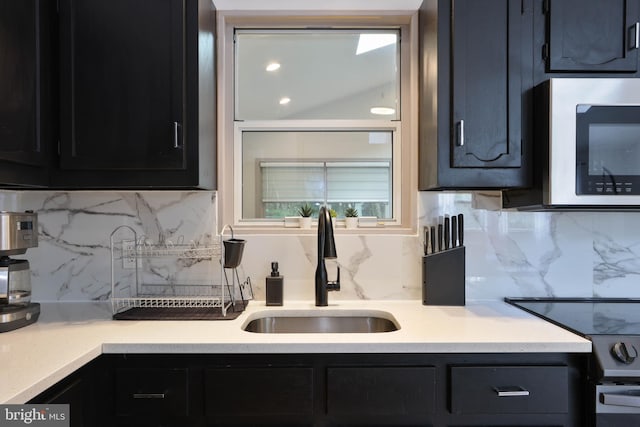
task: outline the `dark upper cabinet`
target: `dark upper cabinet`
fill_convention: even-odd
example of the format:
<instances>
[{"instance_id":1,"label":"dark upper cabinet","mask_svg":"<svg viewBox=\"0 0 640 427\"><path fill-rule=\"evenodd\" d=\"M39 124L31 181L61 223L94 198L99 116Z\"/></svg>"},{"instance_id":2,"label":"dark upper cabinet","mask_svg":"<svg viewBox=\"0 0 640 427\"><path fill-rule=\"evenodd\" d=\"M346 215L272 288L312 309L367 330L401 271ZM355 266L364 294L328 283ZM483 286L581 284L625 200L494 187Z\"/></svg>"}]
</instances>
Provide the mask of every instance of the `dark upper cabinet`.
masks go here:
<instances>
[{"instance_id":1,"label":"dark upper cabinet","mask_svg":"<svg viewBox=\"0 0 640 427\"><path fill-rule=\"evenodd\" d=\"M214 58L215 12L211 0L60 0L60 133L59 162L52 175L51 186L74 188L126 188L145 187L168 188L215 188L215 91Z\"/></svg>"},{"instance_id":2,"label":"dark upper cabinet","mask_svg":"<svg viewBox=\"0 0 640 427\"><path fill-rule=\"evenodd\" d=\"M543 10L547 18L547 41L543 51L547 65L547 72L634 72L638 70L639 19L638 0L544 0Z\"/></svg>"},{"instance_id":3,"label":"dark upper cabinet","mask_svg":"<svg viewBox=\"0 0 640 427\"><path fill-rule=\"evenodd\" d=\"M0 185L22 185L39 186L48 184L47 155L55 140L54 116L53 55L55 44L55 0L0 0Z\"/></svg>"},{"instance_id":4,"label":"dark upper cabinet","mask_svg":"<svg viewBox=\"0 0 640 427\"><path fill-rule=\"evenodd\" d=\"M472 0L455 0L451 7L452 20L451 39L452 71L452 124L454 128L452 150L452 167L521 167L521 117L522 63L518 59L521 35L521 9L519 3L507 0L492 0L479 2Z\"/></svg>"},{"instance_id":5,"label":"dark upper cabinet","mask_svg":"<svg viewBox=\"0 0 640 427\"><path fill-rule=\"evenodd\" d=\"M425 0L420 11L421 70L420 135L420 189L467 189L524 187L530 184L529 156L525 156L530 133L530 102L526 91L532 87L532 38L533 18L532 9L524 2L508 0Z\"/></svg>"}]
</instances>

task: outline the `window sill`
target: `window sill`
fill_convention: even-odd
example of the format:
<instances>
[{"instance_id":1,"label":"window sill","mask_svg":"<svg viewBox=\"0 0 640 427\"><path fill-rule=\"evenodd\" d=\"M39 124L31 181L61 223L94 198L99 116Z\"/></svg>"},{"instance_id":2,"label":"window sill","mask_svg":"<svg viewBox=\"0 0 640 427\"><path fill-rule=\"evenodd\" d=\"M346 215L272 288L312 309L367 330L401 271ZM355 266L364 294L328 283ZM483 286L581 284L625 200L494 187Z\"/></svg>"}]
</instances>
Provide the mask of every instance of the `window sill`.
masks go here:
<instances>
[{"instance_id":1,"label":"window sill","mask_svg":"<svg viewBox=\"0 0 640 427\"><path fill-rule=\"evenodd\" d=\"M274 235L317 235L317 221L311 227L306 229L300 228L276 226L237 224L233 225L234 233L239 234ZM375 227L361 227L353 229L346 229L342 224L336 224L334 230L336 235L351 235L355 236L360 235L416 235L416 229L399 226L382 224Z\"/></svg>"}]
</instances>

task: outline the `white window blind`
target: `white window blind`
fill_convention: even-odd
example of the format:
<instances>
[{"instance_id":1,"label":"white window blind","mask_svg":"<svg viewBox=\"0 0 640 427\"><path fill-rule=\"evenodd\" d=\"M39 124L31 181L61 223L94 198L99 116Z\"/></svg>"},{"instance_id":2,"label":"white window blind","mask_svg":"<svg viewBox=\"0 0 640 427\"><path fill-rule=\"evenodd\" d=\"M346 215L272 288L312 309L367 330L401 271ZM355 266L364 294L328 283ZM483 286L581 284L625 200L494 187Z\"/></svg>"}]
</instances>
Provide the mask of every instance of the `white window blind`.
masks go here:
<instances>
[{"instance_id":1,"label":"white window blind","mask_svg":"<svg viewBox=\"0 0 640 427\"><path fill-rule=\"evenodd\" d=\"M302 165L293 163L289 164L261 162L262 194L262 202L285 202L318 201L324 200L325 188L324 167L322 163L314 164L307 163Z\"/></svg>"},{"instance_id":2,"label":"white window blind","mask_svg":"<svg viewBox=\"0 0 640 427\"><path fill-rule=\"evenodd\" d=\"M347 203L370 202L390 202L391 186L391 170L389 161L375 162L351 162L304 163L261 162L262 196L262 202L284 202L315 201L332 203L343 202Z\"/></svg>"},{"instance_id":3,"label":"white window blind","mask_svg":"<svg viewBox=\"0 0 640 427\"><path fill-rule=\"evenodd\" d=\"M391 181L389 162L378 162L358 163L351 162L347 163L333 163L327 164L327 202L389 202Z\"/></svg>"}]
</instances>

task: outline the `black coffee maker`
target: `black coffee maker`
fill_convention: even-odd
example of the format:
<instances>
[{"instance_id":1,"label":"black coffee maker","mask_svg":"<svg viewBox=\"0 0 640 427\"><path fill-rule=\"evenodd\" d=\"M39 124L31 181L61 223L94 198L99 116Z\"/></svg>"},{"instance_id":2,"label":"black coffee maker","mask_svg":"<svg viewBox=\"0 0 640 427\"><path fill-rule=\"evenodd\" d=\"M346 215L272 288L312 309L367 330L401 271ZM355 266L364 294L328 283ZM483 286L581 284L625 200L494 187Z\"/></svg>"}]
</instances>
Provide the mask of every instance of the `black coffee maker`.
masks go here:
<instances>
[{"instance_id":1,"label":"black coffee maker","mask_svg":"<svg viewBox=\"0 0 640 427\"><path fill-rule=\"evenodd\" d=\"M14 212L0 211L0 332L7 332L36 322L40 313L40 304L31 302L31 275L29 263L26 259L15 259L10 256L25 254L27 249L38 246L37 233L37 214L31 211L21 212Z\"/></svg>"}]
</instances>

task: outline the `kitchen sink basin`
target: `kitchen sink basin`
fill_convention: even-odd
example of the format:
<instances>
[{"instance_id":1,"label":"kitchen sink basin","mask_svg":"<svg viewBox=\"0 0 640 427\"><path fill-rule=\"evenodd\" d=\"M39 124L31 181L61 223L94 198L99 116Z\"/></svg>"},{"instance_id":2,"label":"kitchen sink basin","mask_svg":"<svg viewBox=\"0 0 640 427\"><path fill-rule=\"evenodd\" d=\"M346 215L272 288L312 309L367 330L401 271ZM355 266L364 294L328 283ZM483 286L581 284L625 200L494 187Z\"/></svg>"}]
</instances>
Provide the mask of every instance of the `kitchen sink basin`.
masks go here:
<instances>
[{"instance_id":1,"label":"kitchen sink basin","mask_svg":"<svg viewBox=\"0 0 640 427\"><path fill-rule=\"evenodd\" d=\"M359 313L352 311L345 312L335 311L331 312L319 311L277 313L271 312L259 313L242 328L246 331L257 333L378 333L396 331L399 327L391 314L383 312L365 312Z\"/></svg>"}]
</instances>

